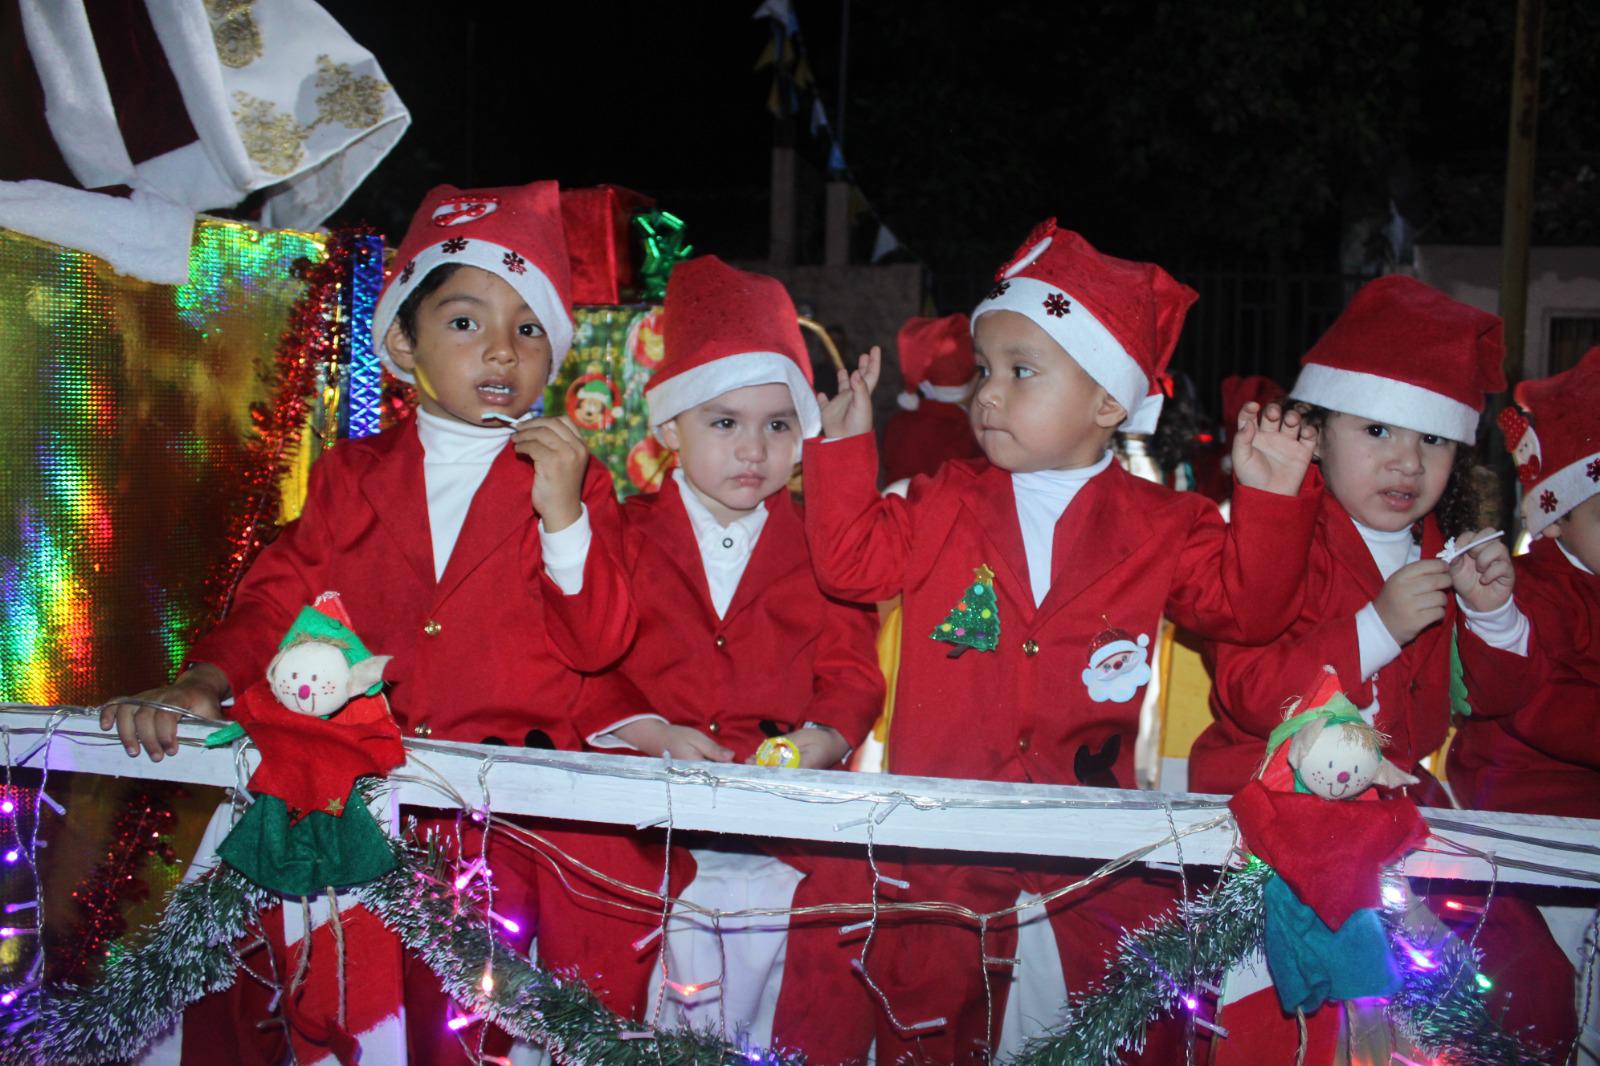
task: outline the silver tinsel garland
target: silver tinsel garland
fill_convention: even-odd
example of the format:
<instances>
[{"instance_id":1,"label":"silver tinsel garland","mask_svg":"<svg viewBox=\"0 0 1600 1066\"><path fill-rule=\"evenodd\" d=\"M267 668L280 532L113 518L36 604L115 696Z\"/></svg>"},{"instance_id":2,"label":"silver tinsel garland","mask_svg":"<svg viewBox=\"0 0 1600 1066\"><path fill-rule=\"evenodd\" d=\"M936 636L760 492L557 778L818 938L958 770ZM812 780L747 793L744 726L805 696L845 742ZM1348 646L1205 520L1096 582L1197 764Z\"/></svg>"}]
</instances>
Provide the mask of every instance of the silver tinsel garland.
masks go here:
<instances>
[{"instance_id":1,"label":"silver tinsel garland","mask_svg":"<svg viewBox=\"0 0 1600 1066\"><path fill-rule=\"evenodd\" d=\"M395 840L397 870L358 891L359 899L435 971L449 995L512 1034L542 1044L561 1062L624 1064L801 1064L799 1054L736 1047L706 1033L660 1030L621 1018L607 1009L575 975L551 973L516 953L474 915L476 899L462 900L436 852ZM282 901L225 866L175 888L163 917L145 944L108 961L103 978L91 987L51 986L20 998L0 1015L0 1064L102 1063L135 1058L194 1001L233 982L238 964L237 943L262 908ZM1016 1066L1114 1064L1121 1049L1138 1049L1149 1022L1176 1012L1199 983L1213 983L1261 942L1264 923L1262 891L1271 869L1256 862L1224 877L1215 890L1138 931L1125 933L1097 988L1071 998L1059 1028L1027 1044L1012 1062ZM1425 972L1405 967L1405 988L1390 1001L1391 1021L1418 1045L1458 1066L1548 1062L1508 1033L1489 1014L1475 986L1476 959L1467 945L1453 939L1435 949L1441 965ZM1403 933L1399 918L1386 914L1393 938ZM484 992L484 973L492 975L492 991Z\"/></svg>"}]
</instances>

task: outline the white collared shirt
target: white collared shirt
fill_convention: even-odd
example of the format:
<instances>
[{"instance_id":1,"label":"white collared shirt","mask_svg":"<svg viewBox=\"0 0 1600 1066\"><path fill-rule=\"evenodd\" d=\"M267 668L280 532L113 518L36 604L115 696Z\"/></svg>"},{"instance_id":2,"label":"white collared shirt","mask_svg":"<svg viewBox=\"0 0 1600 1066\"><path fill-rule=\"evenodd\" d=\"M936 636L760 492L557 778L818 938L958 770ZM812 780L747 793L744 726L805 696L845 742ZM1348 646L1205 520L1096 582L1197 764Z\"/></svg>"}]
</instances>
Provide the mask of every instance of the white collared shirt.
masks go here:
<instances>
[{"instance_id":1,"label":"white collared shirt","mask_svg":"<svg viewBox=\"0 0 1600 1066\"><path fill-rule=\"evenodd\" d=\"M724 527L712 514L680 469L674 469L671 475L676 482L698 546L712 604L719 618L724 617L755 548L768 516L765 504L758 505L752 512Z\"/></svg>"}]
</instances>

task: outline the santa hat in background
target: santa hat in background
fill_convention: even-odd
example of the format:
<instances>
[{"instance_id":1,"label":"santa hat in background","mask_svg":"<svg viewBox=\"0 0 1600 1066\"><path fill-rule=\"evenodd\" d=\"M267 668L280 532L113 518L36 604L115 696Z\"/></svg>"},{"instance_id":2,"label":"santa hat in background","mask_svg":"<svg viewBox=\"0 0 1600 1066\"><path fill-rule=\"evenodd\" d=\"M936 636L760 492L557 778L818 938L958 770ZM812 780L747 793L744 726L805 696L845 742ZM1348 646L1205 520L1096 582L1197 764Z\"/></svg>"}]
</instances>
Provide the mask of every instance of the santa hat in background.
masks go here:
<instances>
[{"instance_id":1,"label":"santa hat in background","mask_svg":"<svg viewBox=\"0 0 1600 1066\"><path fill-rule=\"evenodd\" d=\"M679 264L670 275L663 309L663 360L645 388L652 429L690 409L733 390L754 385L781 384L788 386L805 439L821 431L821 414L815 395L809 355L799 328L797 311L783 284L775 278L736 269L714 256L704 256Z\"/></svg>"},{"instance_id":2,"label":"santa hat in background","mask_svg":"<svg viewBox=\"0 0 1600 1066\"><path fill-rule=\"evenodd\" d=\"M1016 255L997 274L997 284L971 314L974 325L988 311L1007 310L1022 314L1038 325L1129 413L1121 429L1133 433L1152 433L1161 409L1162 395L1159 383L1177 343L1185 315L1198 295L1154 264L1124 260L1101 254L1076 232L1058 229L1054 218L1038 225Z\"/></svg>"},{"instance_id":3,"label":"santa hat in background","mask_svg":"<svg viewBox=\"0 0 1600 1066\"><path fill-rule=\"evenodd\" d=\"M1600 347L1591 348L1574 368L1544 379L1518 383L1514 393L1515 405L1503 410L1498 421L1514 459L1524 494L1522 509L1529 534L1534 536L1590 497L1600 493Z\"/></svg>"},{"instance_id":4,"label":"santa hat in background","mask_svg":"<svg viewBox=\"0 0 1600 1066\"><path fill-rule=\"evenodd\" d=\"M1229 374L1221 383L1221 424L1227 433L1232 435L1242 409L1247 404L1253 402L1261 404L1263 408L1270 403L1280 402L1287 396L1284 388L1271 378L1261 375L1242 376Z\"/></svg>"},{"instance_id":5,"label":"santa hat in background","mask_svg":"<svg viewBox=\"0 0 1600 1066\"><path fill-rule=\"evenodd\" d=\"M373 316L373 341L386 368L402 381L413 382L413 374L396 366L384 341L402 303L435 268L450 263L476 267L505 280L521 295L545 329L552 347L549 381L554 381L573 338L570 269L556 181L539 181L524 186L465 190L447 184L432 188L415 214L393 261L390 278L379 297Z\"/></svg>"},{"instance_id":6,"label":"santa hat in background","mask_svg":"<svg viewBox=\"0 0 1600 1066\"><path fill-rule=\"evenodd\" d=\"M1473 443L1487 394L1504 390L1502 319L1455 300L1411 277L1389 274L1366 284L1302 360L1302 371L1289 396L1295 400L1463 443Z\"/></svg>"},{"instance_id":7,"label":"santa hat in background","mask_svg":"<svg viewBox=\"0 0 1600 1066\"><path fill-rule=\"evenodd\" d=\"M969 318L964 314L958 313L938 318L912 317L902 326L897 335L897 348L904 390L896 399L904 410L917 410L922 397L945 403L962 403L971 396L976 370Z\"/></svg>"},{"instance_id":8,"label":"santa hat in background","mask_svg":"<svg viewBox=\"0 0 1600 1066\"><path fill-rule=\"evenodd\" d=\"M1089 646L1088 665L1091 669L1097 667L1109 658L1120 653L1133 652L1147 647L1151 641L1147 634L1140 634L1136 639L1124 629L1109 627L1096 634Z\"/></svg>"}]
</instances>

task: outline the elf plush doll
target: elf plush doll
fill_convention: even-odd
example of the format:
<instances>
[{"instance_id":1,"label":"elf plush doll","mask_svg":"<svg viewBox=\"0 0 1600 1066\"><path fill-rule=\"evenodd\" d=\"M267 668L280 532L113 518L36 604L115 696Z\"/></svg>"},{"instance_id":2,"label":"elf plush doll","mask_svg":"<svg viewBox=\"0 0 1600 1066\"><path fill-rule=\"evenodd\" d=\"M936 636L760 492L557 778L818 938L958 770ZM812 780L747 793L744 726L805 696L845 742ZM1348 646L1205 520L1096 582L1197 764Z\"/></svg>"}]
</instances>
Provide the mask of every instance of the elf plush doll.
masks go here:
<instances>
[{"instance_id":1,"label":"elf plush doll","mask_svg":"<svg viewBox=\"0 0 1600 1066\"><path fill-rule=\"evenodd\" d=\"M1221 1021L1234 1034L1220 1051L1227 1062L1264 1061L1292 1046L1296 1027L1284 1017L1316 1012L1323 1004L1394 994L1401 981L1379 913L1382 869L1425 841L1428 830L1415 803L1405 796L1379 801L1372 786L1394 789L1417 781L1383 757L1383 738L1342 693L1337 673L1326 667L1302 705L1311 709L1290 715L1270 736L1264 770L1229 802L1247 849L1275 871L1265 888L1265 955L1277 1003L1263 991L1226 1004ZM1329 1020L1318 1019L1311 1032L1313 1047L1325 1045L1337 1035ZM1326 1061L1314 1054L1305 1061Z\"/></svg>"},{"instance_id":2,"label":"elf plush doll","mask_svg":"<svg viewBox=\"0 0 1600 1066\"><path fill-rule=\"evenodd\" d=\"M400 733L380 692L387 656L373 656L352 631L336 593L326 593L299 614L267 669L267 677L240 694L231 712L237 728L223 729L208 742L215 746L247 733L261 754L261 762L247 785L253 802L217 850L221 857L255 883L289 896L308 896L373 880L394 868L393 855L383 830L376 824L356 788L357 777L382 776L405 760Z\"/></svg>"}]
</instances>

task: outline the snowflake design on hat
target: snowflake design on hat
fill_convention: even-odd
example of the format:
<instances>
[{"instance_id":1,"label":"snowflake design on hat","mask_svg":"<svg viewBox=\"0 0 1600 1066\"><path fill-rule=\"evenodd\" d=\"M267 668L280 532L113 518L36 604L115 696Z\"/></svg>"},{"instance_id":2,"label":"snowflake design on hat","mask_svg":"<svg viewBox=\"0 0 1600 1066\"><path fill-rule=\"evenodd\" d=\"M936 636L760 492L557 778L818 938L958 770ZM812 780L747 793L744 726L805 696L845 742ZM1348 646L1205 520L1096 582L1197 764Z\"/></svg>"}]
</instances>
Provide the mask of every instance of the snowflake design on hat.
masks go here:
<instances>
[{"instance_id":1,"label":"snowflake design on hat","mask_svg":"<svg viewBox=\"0 0 1600 1066\"><path fill-rule=\"evenodd\" d=\"M1552 513L1557 509L1558 503L1556 495L1553 491L1545 490L1541 495L1539 501L1539 505L1542 511L1546 513Z\"/></svg>"},{"instance_id":2,"label":"snowflake design on hat","mask_svg":"<svg viewBox=\"0 0 1600 1066\"><path fill-rule=\"evenodd\" d=\"M466 238L457 236L447 239L441 246L441 250L447 254L456 254L462 251L466 248L468 242Z\"/></svg>"},{"instance_id":3,"label":"snowflake design on hat","mask_svg":"<svg viewBox=\"0 0 1600 1066\"><path fill-rule=\"evenodd\" d=\"M1055 317L1062 317L1070 313L1071 303L1062 293L1050 293L1043 301L1044 310L1049 314Z\"/></svg>"},{"instance_id":4,"label":"snowflake design on hat","mask_svg":"<svg viewBox=\"0 0 1600 1066\"><path fill-rule=\"evenodd\" d=\"M1591 481L1596 482L1600 482L1600 459L1596 459L1590 461L1586 468L1586 474Z\"/></svg>"},{"instance_id":5,"label":"snowflake design on hat","mask_svg":"<svg viewBox=\"0 0 1600 1066\"><path fill-rule=\"evenodd\" d=\"M401 273L398 280L402 284L408 284L411 280L414 274L416 264L414 259L406 264Z\"/></svg>"},{"instance_id":6,"label":"snowflake design on hat","mask_svg":"<svg viewBox=\"0 0 1600 1066\"><path fill-rule=\"evenodd\" d=\"M526 260L520 255L512 251L507 251L502 259L502 264L509 271L518 275L526 273Z\"/></svg>"},{"instance_id":7,"label":"snowflake design on hat","mask_svg":"<svg viewBox=\"0 0 1600 1066\"><path fill-rule=\"evenodd\" d=\"M1010 281L1001 281L992 288L987 295L987 299L992 300L997 299L1008 291L1010 287Z\"/></svg>"}]
</instances>

